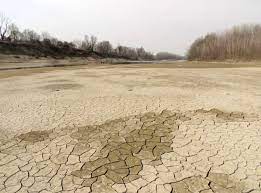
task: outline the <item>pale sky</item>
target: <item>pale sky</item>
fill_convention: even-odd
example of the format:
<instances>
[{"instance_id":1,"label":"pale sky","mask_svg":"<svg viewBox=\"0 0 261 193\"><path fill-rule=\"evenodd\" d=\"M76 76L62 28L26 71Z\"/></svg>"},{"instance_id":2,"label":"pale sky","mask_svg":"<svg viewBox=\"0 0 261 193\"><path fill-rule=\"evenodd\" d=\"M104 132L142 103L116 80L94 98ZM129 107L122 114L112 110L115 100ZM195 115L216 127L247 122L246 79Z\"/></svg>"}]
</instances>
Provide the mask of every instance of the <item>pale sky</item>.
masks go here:
<instances>
[{"instance_id":1,"label":"pale sky","mask_svg":"<svg viewBox=\"0 0 261 193\"><path fill-rule=\"evenodd\" d=\"M253 23L261 24L261 0L7 0L0 0L0 11L11 18L20 28L31 28L38 32L47 31L57 38L69 41L80 39L86 34L90 35L92 34L97 36L99 40L110 40L116 47L118 44L136 47L142 46L151 52L167 51L179 54L185 54L191 43L197 38L209 32L218 32L238 24Z\"/></svg>"}]
</instances>

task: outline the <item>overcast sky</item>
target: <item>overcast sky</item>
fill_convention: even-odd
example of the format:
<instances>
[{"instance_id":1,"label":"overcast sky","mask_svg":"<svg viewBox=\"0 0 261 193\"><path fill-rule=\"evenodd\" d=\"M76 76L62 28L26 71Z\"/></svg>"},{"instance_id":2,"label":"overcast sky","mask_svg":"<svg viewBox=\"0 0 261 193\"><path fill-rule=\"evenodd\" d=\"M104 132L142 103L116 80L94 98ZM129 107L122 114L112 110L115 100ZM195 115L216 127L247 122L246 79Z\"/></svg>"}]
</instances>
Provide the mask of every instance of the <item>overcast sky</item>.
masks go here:
<instances>
[{"instance_id":1,"label":"overcast sky","mask_svg":"<svg viewBox=\"0 0 261 193\"><path fill-rule=\"evenodd\" d=\"M97 36L99 40L109 40L115 45L142 46L151 52L166 51L180 54L184 54L191 44L196 38L209 32L221 31L234 25L249 23L261 23L261 0L9 0L7 1L1 0L0 11L4 12L9 17L22 28L32 28L38 32L47 31L53 35L64 40L70 41L75 39L79 39L85 34L93 34Z\"/></svg>"}]
</instances>

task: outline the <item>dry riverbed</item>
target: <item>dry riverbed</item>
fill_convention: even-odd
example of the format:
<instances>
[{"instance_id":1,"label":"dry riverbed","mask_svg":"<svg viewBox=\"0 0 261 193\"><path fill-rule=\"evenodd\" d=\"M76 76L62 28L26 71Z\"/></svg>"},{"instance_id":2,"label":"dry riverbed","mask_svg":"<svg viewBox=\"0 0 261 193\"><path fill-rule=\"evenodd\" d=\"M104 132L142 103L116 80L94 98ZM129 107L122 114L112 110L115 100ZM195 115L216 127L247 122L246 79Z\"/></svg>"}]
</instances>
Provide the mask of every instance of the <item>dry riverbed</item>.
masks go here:
<instances>
[{"instance_id":1,"label":"dry riverbed","mask_svg":"<svg viewBox=\"0 0 261 193\"><path fill-rule=\"evenodd\" d=\"M261 192L261 113L261 63L236 63L232 64L179 62L165 64L95 65L71 67L50 67L34 69L6 70L0 72L0 192L116 192L175 192L179 193L194 192L208 193L227 192Z\"/></svg>"}]
</instances>

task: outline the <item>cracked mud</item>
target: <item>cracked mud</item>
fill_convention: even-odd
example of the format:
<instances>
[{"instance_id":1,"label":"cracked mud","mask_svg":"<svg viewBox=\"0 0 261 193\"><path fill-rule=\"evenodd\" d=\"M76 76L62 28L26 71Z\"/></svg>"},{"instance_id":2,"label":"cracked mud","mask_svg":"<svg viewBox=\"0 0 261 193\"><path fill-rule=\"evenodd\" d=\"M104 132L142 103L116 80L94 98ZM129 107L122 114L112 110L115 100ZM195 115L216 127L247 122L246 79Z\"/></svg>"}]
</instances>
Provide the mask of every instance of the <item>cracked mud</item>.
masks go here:
<instances>
[{"instance_id":1,"label":"cracked mud","mask_svg":"<svg viewBox=\"0 0 261 193\"><path fill-rule=\"evenodd\" d=\"M256 193L261 192L261 122L258 116L236 112L223 112L217 109L207 110L200 109L195 111L177 112L164 110L160 113L148 113L111 120L99 125L92 125L81 127L70 127L45 131L34 131L24 134L2 143L0 147L0 192L46 192L76 192L119 193L123 192L134 193L138 192L153 193L192 193L196 192L207 193L245 193L249 192Z\"/></svg>"}]
</instances>

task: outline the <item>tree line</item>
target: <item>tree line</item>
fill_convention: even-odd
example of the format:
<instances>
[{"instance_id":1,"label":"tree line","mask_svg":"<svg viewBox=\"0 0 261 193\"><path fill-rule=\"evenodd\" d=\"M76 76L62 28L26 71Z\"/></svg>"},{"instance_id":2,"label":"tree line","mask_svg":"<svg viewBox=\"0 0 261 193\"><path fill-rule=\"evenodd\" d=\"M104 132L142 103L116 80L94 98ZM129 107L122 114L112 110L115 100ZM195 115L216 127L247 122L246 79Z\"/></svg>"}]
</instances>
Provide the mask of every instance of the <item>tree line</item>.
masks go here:
<instances>
[{"instance_id":1,"label":"tree line","mask_svg":"<svg viewBox=\"0 0 261 193\"><path fill-rule=\"evenodd\" d=\"M33 30L29 29L25 29L21 31L16 24L11 22L11 20L2 13L0 13L0 40L2 41L15 43L20 42L31 44L37 44L40 46L50 46L61 49L61 48L72 49L70 50L76 49L83 50L90 53L96 53L104 57L109 57L122 58L134 60L153 60L154 58L153 53L146 51L143 47L139 48L134 48L120 45L114 48L109 41L98 41L97 37L85 35L83 40L76 40L72 42L62 41L52 36L47 32L43 32L39 34Z\"/></svg>"},{"instance_id":2,"label":"tree line","mask_svg":"<svg viewBox=\"0 0 261 193\"><path fill-rule=\"evenodd\" d=\"M184 60L185 58L185 57L175 54L174 54L167 52L160 52L156 54L155 57L156 60Z\"/></svg>"},{"instance_id":3,"label":"tree line","mask_svg":"<svg viewBox=\"0 0 261 193\"><path fill-rule=\"evenodd\" d=\"M212 33L208 34L204 37L197 39L191 46L188 52L187 56L189 60L224 60L228 59L237 60L244 60L261 59L261 25L239 25L241 26L236 26L231 29L221 33Z\"/></svg>"}]
</instances>

